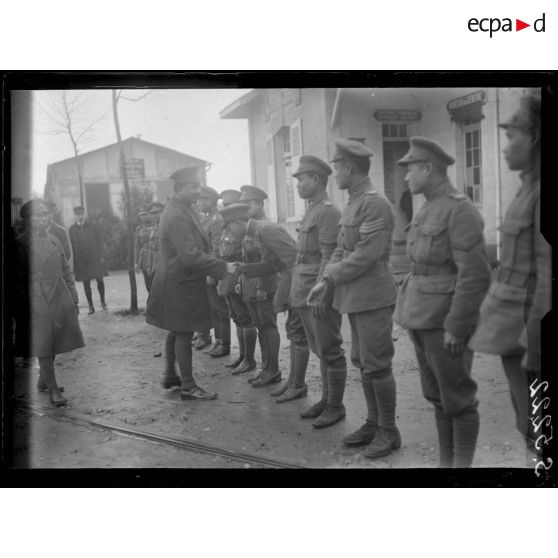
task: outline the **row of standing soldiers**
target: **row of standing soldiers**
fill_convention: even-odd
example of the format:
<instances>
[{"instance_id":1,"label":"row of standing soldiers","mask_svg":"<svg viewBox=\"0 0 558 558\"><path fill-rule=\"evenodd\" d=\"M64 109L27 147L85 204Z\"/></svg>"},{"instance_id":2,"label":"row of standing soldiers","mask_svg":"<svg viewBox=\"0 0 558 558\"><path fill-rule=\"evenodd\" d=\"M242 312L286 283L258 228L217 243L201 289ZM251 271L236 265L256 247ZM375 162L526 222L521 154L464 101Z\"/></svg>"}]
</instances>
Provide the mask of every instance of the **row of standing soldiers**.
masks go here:
<instances>
[{"instance_id":1,"label":"row of standing soldiers","mask_svg":"<svg viewBox=\"0 0 558 558\"><path fill-rule=\"evenodd\" d=\"M290 345L290 372L286 381L272 393L280 403L307 396L306 369L310 350L319 357L322 383L321 399L300 414L318 428L329 427L345 417L344 396L347 368L341 333L341 315L347 313L351 330L351 362L359 370L367 408L366 423L342 441L347 445L366 445L364 456L371 458L385 456L402 445L396 422L396 386L392 368L394 349L392 334L393 319L408 330L416 351L424 397L434 405L441 467L469 467L473 460L479 428L477 385L471 374L473 350L500 355L509 381L518 427L530 447L542 448L529 419L529 380L540 375L540 320L550 308L550 248L540 233L539 218L540 100L526 97L515 115L503 125L510 139L504 153L511 169L522 171L522 185L504 220L501 266L489 292L491 274L483 232L483 220L475 206L448 181L447 168L455 161L438 143L427 138L411 138L409 152L399 163L407 168L406 179L413 195L423 194L427 200L408 227L408 255L412 269L398 290L390 261L394 220L390 203L374 189L368 177L372 152L362 143L348 139L338 139L332 167L313 155L303 155L296 173L298 194L308 202L295 242L283 226L267 221L263 209L266 192L253 186L242 186L241 192L223 191L224 207L216 213L218 192L200 185L188 168L174 173L175 194L163 212L160 233L161 255L147 305L147 322L168 330L163 388L180 386L182 399L207 400L218 396L196 385L192 372L191 343L194 330L205 334L213 324L216 340L209 353L216 357L230 354L230 317L236 326L240 356L228 365L234 375L256 370L254 351L258 337L263 361L249 380L255 389L282 381L278 360L280 342L276 314L287 310L286 330ZM349 201L342 213L327 199L326 186L332 171L339 188L348 191ZM191 207L199 197L203 217ZM175 371L175 359L179 363L180 377Z\"/></svg>"}]
</instances>

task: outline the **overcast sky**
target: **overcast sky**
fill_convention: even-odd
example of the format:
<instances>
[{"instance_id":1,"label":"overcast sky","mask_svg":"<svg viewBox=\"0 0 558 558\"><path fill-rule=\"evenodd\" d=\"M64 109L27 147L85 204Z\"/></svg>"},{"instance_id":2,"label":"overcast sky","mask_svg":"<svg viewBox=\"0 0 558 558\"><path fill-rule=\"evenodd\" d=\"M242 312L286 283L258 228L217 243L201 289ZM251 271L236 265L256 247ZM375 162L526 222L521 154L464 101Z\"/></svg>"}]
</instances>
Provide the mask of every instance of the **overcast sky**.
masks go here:
<instances>
[{"instance_id":1,"label":"overcast sky","mask_svg":"<svg viewBox=\"0 0 558 558\"><path fill-rule=\"evenodd\" d=\"M247 120L219 119L219 111L248 91L237 89L178 90L155 90L147 97L137 102L119 101L119 112L121 131L123 139L140 134L142 139L212 162L212 166L207 176L208 185L220 191L230 188L238 189L241 185L251 183ZM48 115L52 110L52 104L59 92L47 91L35 91L33 95L34 103L33 134L33 166L32 189L35 194L42 196L46 179L46 165L67 158L74 154L67 134L51 135L54 126ZM110 107L111 91L89 91L84 96L84 121L104 115L95 132L82 151L86 152L115 142L116 138ZM125 95L137 98L141 93L126 91Z\"/></svg>"}]
</instances>

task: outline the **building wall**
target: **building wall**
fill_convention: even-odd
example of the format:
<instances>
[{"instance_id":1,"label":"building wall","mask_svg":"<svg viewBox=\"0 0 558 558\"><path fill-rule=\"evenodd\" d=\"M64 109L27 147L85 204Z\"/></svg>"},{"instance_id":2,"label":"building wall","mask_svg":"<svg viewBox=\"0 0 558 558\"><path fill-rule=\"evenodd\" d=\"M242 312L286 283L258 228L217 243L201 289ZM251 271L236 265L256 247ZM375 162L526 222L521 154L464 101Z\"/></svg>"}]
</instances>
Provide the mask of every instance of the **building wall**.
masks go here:
<instances>
[{"instance_id":1,"label":"building wall","mask_svg":"<svg viewBox=\"0 0 558 558\"><path fill-rule=\"evenodd\" d=\"M154 200L165 202L172 193L172 181L168 178L174 171L184 167L197 166L202 184L206 183L205 164L200 165L199 161L185 154L181 154L165 148L131 140L123 142L127 159L143 159L145 178L129 178L130 187L149 188L153 193ZM119 149L115 144L106 148L83 154L79 159L82 171L83 184L109 184L109 191L111 206L114 212L122 218L122 203L123 184L120 174L120 160ZM71 159L49 165L47 173L49 178L44 196L53 200L60 209L65 226L69 226L73 221L73 207L80 205L79 181L75 160ZM88 212L87 202L84 191L84 203Z\"/></svg>"}]
</instances>

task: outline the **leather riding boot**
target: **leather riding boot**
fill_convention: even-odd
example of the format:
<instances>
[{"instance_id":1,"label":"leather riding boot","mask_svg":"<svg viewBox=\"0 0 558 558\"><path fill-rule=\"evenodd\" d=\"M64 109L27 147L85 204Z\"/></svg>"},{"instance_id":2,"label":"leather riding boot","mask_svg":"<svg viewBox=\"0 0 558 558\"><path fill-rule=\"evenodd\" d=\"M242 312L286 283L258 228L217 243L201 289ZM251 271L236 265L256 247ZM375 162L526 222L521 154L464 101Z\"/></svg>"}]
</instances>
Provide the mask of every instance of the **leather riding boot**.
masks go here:
<instances>
[{"instance_id":1,"label":"leather riding boot","mask_svg":"<svg viewBox=\"0 0 558 558\"><path fill-rule=\"evenodd\" d=\"M261 355L261 373L269 367L269 356L267 342L267 337L264 331L258 331L257 336L258 334L258 339L260 347Z\"/></svg>"},{"instance_id":2,"label":"leather riding boot","mask_svg":"<svg viewBox=\"0 0 558 558\"><path fill-rule=\"evenodd\" d=\"M438 407L435 407L435 414L439 445L439 468L452 468L454 460L453 433L453 417L444 413L442 409Z\"/></svg>"},{"instance_id":3,"label":"leather riding boot","mask_svg":"<svg viewBox=\"0 0 558 558\"><path fill-rule=\"evenodd\" d=\"M466 468L471 467L475 452L479 429L479 411L475 408L464 411L453 417L453 432L454 454L454 468Z\"/></svg>"},{"instance_id":4,"label":"leather riding boot","mask_svg":"<svg viewBox=\"0 0 558 558\"><path fill-rule=\"evenodd\" d=\"M181 386L181 378L177 375L175 367L176 358L175 349L175 344L176 338L173 332L168 332L165 342L165 353L166 365L164 374L162 379L161 384L164 389L168 389Z\"/></svg>"},{"instance_id":5,"label":"leather riding boot","mask_svg":"<svg viewBox=\"0 0 558 558\"><path fill-rule=\"evenodd\" d=\"M379 417L378 414L378 408L375 390L374 387L374 378L372 374L365 374L363 370L361 370L361 382L367 406L367 422L378 424Z\"/></svg>"},{"instance_id":6,"label":"leather riding boot","mask_svg":"<svg viewBox=\"0 0 558 558\"><path fill-rule=\"evenodd\" d=\"M232 362L224 366L228 368L236 368L244 359L244 328L236 326L236 330L237 338L239 346L239 356Z\"/></svg>"},{"instance_id":7,"label":"leather riding boot","mask_svg":"<svg viewBox=\"0 0 558 558\"><path fill-rule=\"evenodd\" d=\"M230 319L227 315L227 317L218 317L219 325L219 338L221 339L221 343L224 349L230 353L231 337L231 328Z\"/></svg>"},{"instance_id":8,"label":"leather riding boot","mask_svg":"<svg viewBox=\"0 0 558 558\"><path fill-rule=\"evenodd\" d=\"M243 360L235 369L232 373L234 375L245 373L255 369L257 364L254 358L255 349L257 337L257 331L255 327L245 327L243 330L244 354Z\"/></svg>"},{"instance_id":9,"label":"leather riding boot","mask_svg":"<svg viewBox=\"0 0 558 558\"><path fill-rule=\"evenodd\" d=\"M296 356L295 351L295 343L292 341L290 341L289 349L290 355L290 371L289 375L287 379L277 390L270 392L270 396L274 397L278 397L284 394L287 390L291 384L293 380L295 363Z\"/></svg>"},{"instance_id":10,"label":"leather riding boot","mask_svg":"<svg viewBox=\"0 0 558 558\"><path fill-rule=\"evenodd\" d=\"M267 349L268 367L264 369L262 365L262 370L258 377L254 378L251 383L253 388L257 388L276 383L281 381L281 373L278 364L278 357L280 345L280 336L278 330L275 328L266 328L262 333L261 340L264 340L264 345Z\"/></svg>"},{"instance_id":11,"label":"leather riding boot","mask_svg":"<svg viewBox=\"0 0 558 558\"><path fill-rule=\"evenodd\" d=\"M323 412L311 425L316 428L322 428L334 424L345 417L346 411L343 403L343 399L346 381L346 369L330 369L328 371L328 400Z\"/></svg>"},{"instance_id":12,"label":"leather riding boot","mask_svg":"<svg viewBox=\"0 0 558 558\"><path fill-rule=\"evenodd\" d=\"M291 364L290 385L286 391L277 398L277 403L281 403L307 396L307 386L305 382L305 378L309 355L309 350L308 345L295 344L291 341Z\"/></svg>"},{"instance_id":13,"label":"leather riding boot","mask_svg":"<svg viewBox=\"0 0 558 558\"><path fill-rule=\"evenodd\" d=\"M396 386L394 377L391 368L376 372L373 374L373 383L378 411L378 425L391 432L395 427L396 393Z\"/></svg>"}]
</instances>

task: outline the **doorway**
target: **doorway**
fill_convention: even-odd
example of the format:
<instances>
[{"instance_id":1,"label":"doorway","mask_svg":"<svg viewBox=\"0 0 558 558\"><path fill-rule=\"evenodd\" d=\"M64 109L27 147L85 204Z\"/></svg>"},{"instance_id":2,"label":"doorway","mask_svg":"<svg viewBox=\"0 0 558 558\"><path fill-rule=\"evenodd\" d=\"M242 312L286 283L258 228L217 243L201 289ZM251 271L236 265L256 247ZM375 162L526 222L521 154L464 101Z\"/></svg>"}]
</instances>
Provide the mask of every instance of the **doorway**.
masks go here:
<instances>
[{"instance_id":1,"label":"doorway","mask_svg":"<svg viewBox=\"0 0 558 558\"><path fill-rule=\"evenodd\" d=\"M409 141L384 141L383 146L384 181L385 195L391 203L395 214L394 243L394 249L401 248L405 252L406 240L406 235L405 228L409 223L412 218L412 197L405 183L406 168L397 164L397 161L403 157L407 152L409 148Z\"/></svg>"},{"instance_id":2,"label":"doorway","mask_svg":"<svg viewBox=\"0 0 558 558\"><path fill-rule=\"evenodd\" d=\"M110 198L109 183L85 183L86 207L88 217L92 217L100 213L109 213L112 211Z\"/></svg>"}]
</instances>

